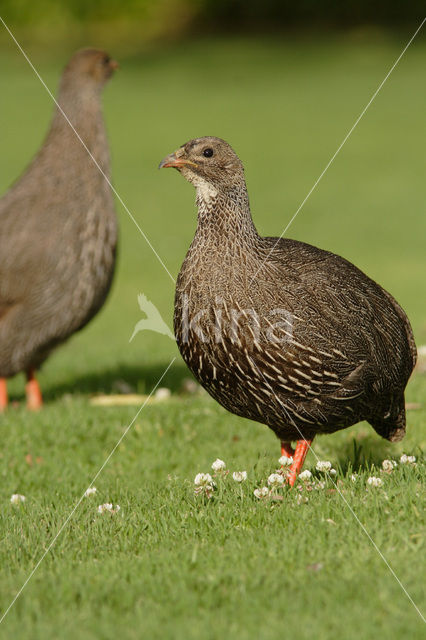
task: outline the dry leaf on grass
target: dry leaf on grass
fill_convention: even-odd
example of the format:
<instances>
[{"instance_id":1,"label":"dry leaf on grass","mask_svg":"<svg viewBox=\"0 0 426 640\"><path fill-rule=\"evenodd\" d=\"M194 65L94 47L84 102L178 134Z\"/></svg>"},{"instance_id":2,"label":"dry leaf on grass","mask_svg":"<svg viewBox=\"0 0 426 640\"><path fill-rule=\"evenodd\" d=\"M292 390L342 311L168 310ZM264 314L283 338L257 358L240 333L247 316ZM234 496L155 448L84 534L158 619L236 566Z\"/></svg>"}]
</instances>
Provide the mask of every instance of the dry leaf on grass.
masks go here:
<instances>
[{"instance_id":1,"label":"dry leaf on grass","mask_svg":"<svg viewBox=\"0 0 426 640\"><path fill-rule=\"evenodd\" d=\"M90 399L90 404L94 406L137 406L144 403L151 404L161 403L167 401L168 398L151 396L140 394L113 394L109 395L99 395L95 396Z\"/></svg>"},{"instance_id":2,"label":"dry leaf on grass","mask_svg":"<svg viewBox=\"0 0 426 640\"><path fill-rule=\"evenodd\" d=\"M405 409L408 410L416 410L421 409L422 405L419 403L413 403L409 402L405 404Z\"/></svg>"}]
</instances>

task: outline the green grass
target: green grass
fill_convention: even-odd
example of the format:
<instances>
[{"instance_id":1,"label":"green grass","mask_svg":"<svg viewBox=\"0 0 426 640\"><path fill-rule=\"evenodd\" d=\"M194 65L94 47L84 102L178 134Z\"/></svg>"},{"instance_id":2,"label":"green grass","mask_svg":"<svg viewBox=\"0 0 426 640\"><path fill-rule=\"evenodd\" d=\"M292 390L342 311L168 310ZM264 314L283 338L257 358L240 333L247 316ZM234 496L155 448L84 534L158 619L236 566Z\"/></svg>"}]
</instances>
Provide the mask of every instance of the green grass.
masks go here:
<instances>
[{"instance_id":1,"label":"green grass","mask_svg":"<svg viewBox=\"0 0 426 640\"><path fill-rule=\"evenodd\" d=\"M302 494L309 499L298 504L299 491L282 491L283 501L258 501L252 493L277 466L279 444L268 428L229 415L207 396L185 396L179 392L187 372L179 356L162 383L174 392L170 401L145 407L95 483L99 495L84 499L0 627L3 637L60 638L206 638L270 639L290 634L303 638L423 637L424 624L334 486ZM122 68L105 92L104 104L112 150L114 185L172 273L176 274L195 227L194 192L176 173L155 170L162 157L193 136L217 134L230 141L244 161L255 222L262 233L279 235L399 53L405 36L374 40L332 37L328 40L210 40L181 44L136 59L121 60ZM110 392L121 378L141 392L149 392L178 350L168 338L144 332L128 344L134 325L140 318L136 295L143 290L170 323L174 286L125 213L120 209L121 239L119 268L113 291L104 310L87 329L54 354L40 374L47 404L42 412L30 416L22 406L23 380L18 376L10 385L12 400L20 404L0 418L2 432L0 512L1 550L0 608L5 610L136 413L137 407L100 408L88 404L91 393ZM290 235L345 255L391 291L409 313L419 345L426 342L424 295L424 170L424 149L420 139L426 107L426 91L422 83L426 45L419 40L412 46L292 226ZM339 489L418 606L424 610L424 525L421 488L426 475L423 463L425 408L408 412L408 433L404 442L391 446L363 424L317 441L314 448L320 458L331 460L338 470ZM11 43L7 54L3 47L1 72L5 87L0 112L3 123L0 180L3 191L20 172L42 140L51 111L50 99ZM208 471L215 457L223 458L231 470L247 469L248 481L238 486L229 476L210 501L193 495L193 478L198 471ZM397 458L404 450L421 459L416 467L398 467L378 489L366 488L366 478L377 471L383 458ZM62 60L33 59L51 88L55 88ZM425 403L425 375L417 373L407 388L407 401ZM96 514L97 504L110 501L122 507L116 516ZM9 505L9 496L18 491L28 498L22 506ZM354 468L361 476L356 484L349 479ZM307 469L315 466L314 454L308 454Z\"/></svg>"}]
</instances>

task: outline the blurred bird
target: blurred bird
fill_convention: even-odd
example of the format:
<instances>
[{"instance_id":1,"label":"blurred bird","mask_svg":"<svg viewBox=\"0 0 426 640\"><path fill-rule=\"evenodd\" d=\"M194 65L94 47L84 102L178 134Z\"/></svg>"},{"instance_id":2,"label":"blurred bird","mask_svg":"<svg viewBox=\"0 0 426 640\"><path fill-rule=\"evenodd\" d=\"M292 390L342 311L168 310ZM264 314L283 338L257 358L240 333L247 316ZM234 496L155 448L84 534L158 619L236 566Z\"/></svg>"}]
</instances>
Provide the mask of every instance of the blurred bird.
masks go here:
<instances>
[{"instance_id":1,"label":"blurred bird","mask_svg":"<svg viewBox=\"0 0 426 640\"><path fill-rule=\"evenodd\" d=\"M6 379L20 372L27 374L26 396L28 408L35 409L42 405L42 398L35 372L53 349L87 324L103 305L111 285L116 257L117 225L112 192L104 175L110 176L109 152L101 107L101 90L118 65L104 52L88 48L74 54L65 68L60 83L58 103L87 148L81 142L60 109L56 108L48 134L41 148L25 172L0 201L0 408L5 408L8 402ZM88 152L93 155L102 172L96 165Z\"/></svg>"},{"instance_id":2,"label":"blurred bird","mask_svg":"<svg viewBox=\"0 0 426 640\"><path fill-rule=\"evenodd\" d=\"M404 390L416 361L416 350L410 324L404 312L391 295L349 262L334 254L294 240L259 236L252 220L242 164L232 148L222 139L206 137L190 141L161 161L160 167L174 167L197 188L198 226L177 280L174 323L177 342L183 358L197 379L218 402L233 413L268 425L281 441L282 454L293 458L288 481L293 486L315 434L334 432L366 419L379 435L391 441L399 441L405 434Z\"/></svg>"}]
</instances>

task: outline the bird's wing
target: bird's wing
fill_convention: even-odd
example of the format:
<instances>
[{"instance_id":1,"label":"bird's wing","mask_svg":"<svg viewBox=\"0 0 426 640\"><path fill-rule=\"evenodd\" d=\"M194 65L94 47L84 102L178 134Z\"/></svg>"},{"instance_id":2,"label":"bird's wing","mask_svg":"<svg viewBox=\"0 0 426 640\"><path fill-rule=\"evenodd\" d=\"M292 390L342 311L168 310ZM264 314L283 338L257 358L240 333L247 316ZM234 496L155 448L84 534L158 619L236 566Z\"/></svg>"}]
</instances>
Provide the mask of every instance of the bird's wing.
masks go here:
<instances>
[{"instance_id":1,"label":"bird's wing","mask_svg":"<svg viewBox=\"0 0 426 640\"><path fill-rule=\"evenodd\" d=\"M362 363L367 363L363 374L375 380L375 392L383 392L408 379L413 367L415 349L409 322L403 310L386 291L352 264L339 256L293 240L266 239L270 254L268 266L273 272L273 288L276 305L288 309L293 320L292 328L293 354L299 361L306 349L313 350L312 356L318 360L318 366L336 375L341 382ZM268 284L263 282L260 286L264 287ZM282 282L282 288L276 284Z\"/></svg>"},{"instance_id":2,"label":"bird's wing","mask_svg":"<svg viewBox=\"0 0 426 640\"><path fill-rule=\"evenodd\" d=\"M46 269L50 269L60 256L60 246L55 253L54 246L55 240L52 230L51 218L45 213L49 211L50 200L52 196L30 169L0 200L0 306L13 304L25 298L29 288L37 288L40 277Z\"/></svg>"},{"instance_id":3,"label":"bird's wing","mask_svg":"<svg viewBox=\"0 0 426 640\"><path fill-rule=\"evenodd\" d=\"M385 290L382 290L395 310L396 313L401 320L405 328L406 333L412 359L412 370L415 366L417 361L417 350L415 342L412 328L407 316L402 308L393 297L392 295Z\"/></svg>"}]
</instances>

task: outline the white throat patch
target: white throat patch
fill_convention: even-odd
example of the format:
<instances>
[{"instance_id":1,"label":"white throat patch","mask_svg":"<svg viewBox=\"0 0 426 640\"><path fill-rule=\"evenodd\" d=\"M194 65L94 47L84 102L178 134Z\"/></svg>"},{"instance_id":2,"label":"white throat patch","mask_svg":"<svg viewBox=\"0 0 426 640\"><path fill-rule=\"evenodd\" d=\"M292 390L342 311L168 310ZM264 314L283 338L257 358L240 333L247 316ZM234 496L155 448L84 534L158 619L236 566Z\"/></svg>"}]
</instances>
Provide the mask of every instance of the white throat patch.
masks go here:
<instances>
[{"instance_id":1,"label":"white throat patch","mask_svg":"<svg viewBox=\"0 0 426 640\"><path fill-rule=\"evenodd\" d=\"M204 202L208 202L212 199L216 198L218 192L212 185L205 180L199 176L195 176L191 181L196 188L197 201L202 199Z\"/></svg>"}]
</instances>

